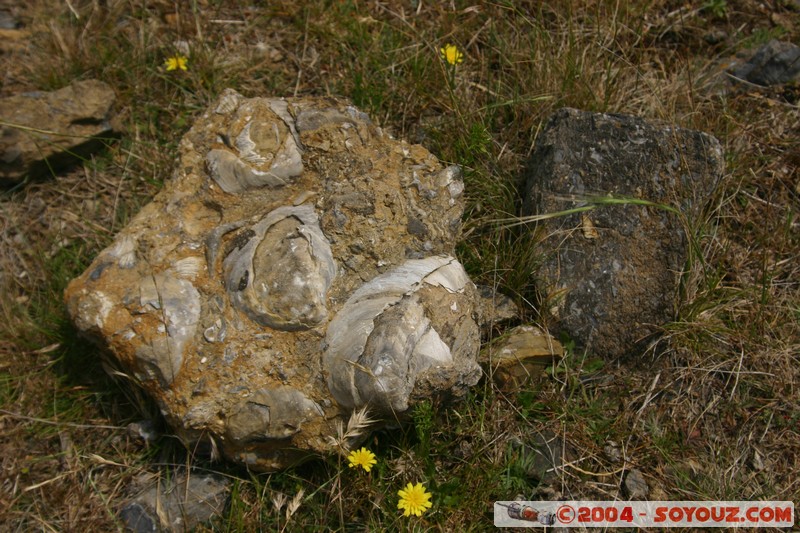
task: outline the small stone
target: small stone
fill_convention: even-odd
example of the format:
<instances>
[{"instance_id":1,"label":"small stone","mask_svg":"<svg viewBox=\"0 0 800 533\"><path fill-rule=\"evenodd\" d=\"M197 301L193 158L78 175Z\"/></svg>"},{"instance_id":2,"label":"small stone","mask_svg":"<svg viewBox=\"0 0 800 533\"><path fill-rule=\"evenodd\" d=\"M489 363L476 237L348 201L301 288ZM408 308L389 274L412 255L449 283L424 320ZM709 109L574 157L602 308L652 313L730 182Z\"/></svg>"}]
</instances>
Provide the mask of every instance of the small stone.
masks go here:
<instances>
[{"instance_id":1,"label":"small stone","mask_svg":"<svg viewBox=\"0 0 800 533\"><path fill-rule=\"evenodd\" d=\"M496 324L518 317L520 312L518 307L511 298L497 291L491 286L481 285L477 287L481 300L480 315L481 313L481 326L486 332Z\"/></svg>"},{"instance_id":2,"label":"small stone","mask_svg":"<svg viewBox=\"0 0 800 533\"><path fill-rule=\"evenodd\" d=\"M733 66L730 72L734 77L760 86L769 86L788 83L800 79L800 47L791 42L779 41L773 39L756 51L748 61Z\"/></svg>"},{"instance_id":3,"label":"small stone","mask_svg":"<svg viewBox=\"0 0 800 533\"><path fill-rule=\"evenodd\" d=\"M130 502L121 509L119 516L124 525L126 530L135 533L149 533L158 531L157 515L151 512L141 504L137 502Z\"/></svg>"},{"instance_id":4,"label":"small stone","mask_svg":"<svg viewBox=\"0 0 800 533\"><path fill-rule=\"evenodd\" d=\"M282 61L284 58L284 54L278 49L271 45L264 42L257 42L254 47L256 54L271 61L276 63Z\"/></svg>"},{"instance_id":5,"label":"small stone","mask_svg":"<svg viewBox=\"0 0 800 533\"><path fill-rule=\"evenodd\" d=\"M754 449L751 463L754 470L759 471L764 471L765 467L764 459L761 453L756 449Z\"/></svg>"},{"instance_id":6,"label":"small stone","mask_svg":"<svg viewBox=\"0 0 800 533\"><path fill-rule=\"evenodd\" d=\"M703 39L709 44L714 45L724 42L728 38L728 34L723 30L718 28L714 28L708 32L703 35Z\"/></svg>"},{"instance_id":7,"label":"small stone","mask_svg":"<svg viewBox=\"0 0 800 533\"><path fill-rule=\"evenodd\" d=\"M622 459L622 454L620 449L619 444L614 441L608 441L603 448L605 456L607 457L609 461L616 463L620 462Z\"/></svg>"},{"instance_id":8,"label":"small stone","mask_svg":"<svg viewBox=\"0 0 800 533\"><path fill-rule=\"evenodd\" d=\"M773 24L777 26L781 27L791 33L793 29L794 31L795 25L794 16L776 12L772 12L770 15L770 19Z\"/></svg>"},{"instance_id":9,"label":"small stone","mask_svg":"<svg viewBox=\"0 0 800 533\"><path fill-rule=\"evenodd\" d=\"M540 376L547 366L555 365L564 355L564 349L559 342L538 328L530 325L524 325L511 329L496 345L483 350L478 360L487 368L487 373L492 376L499 389L505 392L511 392L519 390Z\"/></svg>"},{"instance_id":10,"label":"small stone","mask_svg":"<svg viewBox=\"0 0 800 533\"><path fill-rule=\"evenodd\" d=\"M20 27L21 23L17 19L11 12L5 9L0 9L0 30L14 30Z\"/></svg>"},{"instance_id":11,"label":"small stone","mask_svg":"<svg viewBox=\"0 0 800 533\"><path fill-rule=\"evenodd\" d=\"M636 469L631 469L625 477L624 485L625 491L630 500L645 500L649 492L649 488L642 473Z\"/></svg>"},{"instance_id":12,"label":"small stone","mask_svg":"<svg viewBox=\"0 0 800 533\"><path fill-rule=\"evenodd\" d=\"M158 439L160 435L155 426L154 422L151 420L141 420L141 421L129 423L126 427L126 431L131 438L147 445L154 443Z\"/></svg>"},{"instance_id":13,"label":"small stone","mask_svg":"<svg viewBox=\"0 0 800 533\"><path fill-rule=\"evenodd\" d=\"M29 177L35 178L48 176L56 169L76 162L104 146L104 142L114 134L111 112L115 99L115 93L108 84L97 80L82 80L54 92L38 92L21 94L0 99L0 119L7 124L0 126L0 184L15 183Z\"/></svg>"},{"instance_id":14,"label":"small stone","mask_svg":"<svg viewBox=\"0 0 800 533\"><path fill-rule=\"evenodd\" d=\"M159 480L153 480L131 501L124 505L119 516L127 530L139 533L147 533L157 531L181 532L188 531L222 513L228 500L229 483L226 479L215 475L205 475L176 471L164 476Z\"/></svg>"}]
</instances>

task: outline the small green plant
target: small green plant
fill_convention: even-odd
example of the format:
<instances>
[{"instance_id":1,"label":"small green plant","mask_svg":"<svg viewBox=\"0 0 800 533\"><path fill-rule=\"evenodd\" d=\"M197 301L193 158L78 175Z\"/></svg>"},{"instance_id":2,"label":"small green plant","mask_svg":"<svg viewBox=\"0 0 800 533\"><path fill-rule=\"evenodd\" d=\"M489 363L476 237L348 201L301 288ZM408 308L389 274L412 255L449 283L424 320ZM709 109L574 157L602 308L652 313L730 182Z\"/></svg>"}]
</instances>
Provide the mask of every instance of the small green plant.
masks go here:
<instances>
[{"instance_id":1,"label":"small green plant","mask_svg":"<svg viewBox=\"0 0 800 533\"><path fill-rule=\"evenodd\" d=\"M501 480L501 487L504 492L508 494L528 494L535 487L536 482L530 478L530 473L536 461L536 454L530 450L527 451L519 445L514 445L509 443L506 448L504 458L505 466Z\"/></svg>"},{"instance_id":2,"label":"small green plant","mask_svg":"<svg viewBox=\"0 0 800 533\"><path fill-rule=\"evenodd\" d=\"M418 447L421 456L426 456L430 448L431 440L431 433L434 427L434 417L435 415L432 402L429 400L424 400L416 404L413 409L412 418L416 434L419 442Z\"/></svg>"},{"instance_id":3,"label":"small green plant","mask_svg":"<svg viewBox=\"0 0 800 533\"><path fill-rule=\"evenodd\" d=\"M548 419L548 404L539 399L539 391L523 390L516 395L516 400L519 405L519 414L522 419L530 421L538 420L543 421Z\"/></svg>"},{"instance_id":4,"label":"small green plant","mask_svg":"<svg viewBox=\"0 0 800 533\"><path fill-rule=\"evenodd\" d=\"M724 18L727 13L728 5L726 0L709 0L704 4L702 9L710 13L713 17L718 18Z\"/></svg>"}]
</instances>

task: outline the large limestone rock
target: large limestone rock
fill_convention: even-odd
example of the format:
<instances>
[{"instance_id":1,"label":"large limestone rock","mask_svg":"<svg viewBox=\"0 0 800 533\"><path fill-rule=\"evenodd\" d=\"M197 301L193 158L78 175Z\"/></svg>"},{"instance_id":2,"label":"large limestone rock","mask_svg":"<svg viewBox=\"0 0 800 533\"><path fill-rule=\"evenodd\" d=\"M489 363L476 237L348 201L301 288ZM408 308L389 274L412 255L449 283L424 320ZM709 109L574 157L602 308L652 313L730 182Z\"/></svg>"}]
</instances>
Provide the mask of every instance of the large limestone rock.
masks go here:
<instances>
[{"instance_id":1,"label":"large limestone rock","mask_svg":"<svg viewBox=\"0 0 800 533\"><path fill-rule=\"evenodd\" d=\"M183 139L175 176L66 291L67 307L78 328L107 347L159 402L169 423L187 443L209 435L226 456L258 470L275 470L295 463L314 453L331 451L338 421L346 421L352 411L368 405L372 416L395 421L420 398L460 395L479 380L479 331L475 318L479 296L453 252L460 230L463 185L458 167L444 167L424 148L392 140L352 105L330 99L247 99L228 89Z\"/></svg>"},{"instance_id":2,"label":"large limestone rock","mask_svg":"<svg viewBox=\"0 0 800 533\"><path fill-rule=\"evenodd\" d=\"M0 117L3 123L0 127L0 185L13 184L27 177L40 177L50 175L61 167L77 161L103 146L103 141L113 134L111 111L115 100L114 92L108 84L97 80L82 80L56 91L27 93L0 99Z\"/></svg>"},{"instance_id":3,"label":"large limestone rock","mask_svg":"<svg viewBox=\"0 0 800 533\"><path fill-rule=\"evenodd\" d=\"M549 214L590 206L592 197L630 198L657 203L681 212L681 216L664 208L623 203L545 220L543 250L549 256L537 276L560 328L581 346L601 356L613 358L635 353L652 334L674 317L679 281L687 262L688 245L684 221L697 221L724 169L723 152L717 139L705 133L650 123L638 117L593 113L563 108L554 114L537 140L531 159L527 183L526 214Z\"/></svg>"}]
</instances>

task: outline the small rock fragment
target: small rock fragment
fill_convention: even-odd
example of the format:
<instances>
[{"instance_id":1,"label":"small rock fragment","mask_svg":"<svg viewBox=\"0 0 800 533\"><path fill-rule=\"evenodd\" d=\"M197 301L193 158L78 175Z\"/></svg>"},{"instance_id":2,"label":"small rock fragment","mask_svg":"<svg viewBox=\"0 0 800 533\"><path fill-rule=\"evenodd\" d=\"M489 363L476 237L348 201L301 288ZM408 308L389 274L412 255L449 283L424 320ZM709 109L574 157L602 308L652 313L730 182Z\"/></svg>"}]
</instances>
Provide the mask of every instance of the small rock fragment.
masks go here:
<instances>
[{"instance_id":1,"label":"small rock fragment","mask_svg":"<svg viewBox=\"0 0 800 533\"><path fill-rule=\"evenodd\" d=\"M765 469L764 459L761 453L756 449L754 448L751 463L753 469L757 471L761 471Z\"/></svg>"},{"instance_id":2,"label":"small rock fragment","mask_svg":"<svg viewBox=\"0 0 800 533\"><path fill-rule=\"evenodd\" d=\"M0 127L0 185L17 183L27 177L37 178L50 175L54 169L73 163L104 146L104 142L114 134L111 119L111 112L115 99L114 90L107 84L97 80L81 80L56 91L27 93L0 99L0 118L5 124Z\"/></svg>"},{"instance_id":3,"label":"small rock fragment","mask_svg":"<svg viewBox=\"0 0 800 533\"><path fill-rule=\"evenodd\" d=\"M150 511L144 506L137 502L128 502L122 509L119 514L119 518L123 523L126 530L135 533L149 533L158 531L159 528L156 513Z\"/></svg>"},{"instance_id":4,"label":"small rock fragment","mask_svg":"<svg viewBox=\"0 0 800 533\"><path fill-rule=\"evenodd\" d=\"M510 297L497 291L491 286L481 285L477 287L481 299L480 303L481 325L482 330L487 331L494 325L518 317L520 313L519 308Z\"/></svg>"},{"instance_id":5,"label":"small rock fragment","mask_svg":"<svg viewBox=\"0 0 800 533\"><path fill-rule=\"evenodd\" d=\"M618 443L614 441L607 441L603 448L605 456L609 460L614 463L619 463L622 459L622 455L621 450Z\"/></svg>"},{"instance_id":6,"label":"small rock fragment","mask_svg":"<svg viewBox=\"0 0 800 533\"><path fill-rule=\"evenodd\" d=\"M625 492L630 500L645 500L649 492L649 487L644 478L643 474L638 469L632 469L626 475L624 483Z\"/></svg>"},{"instance_id":7,"label":"small rock fragment","mask_svg":"<svg viewBox=\"0 0 800 533\"><path fill-rule=\"evenodd\" d=\"M126 427L127 434L133 439L147 445L154 443L158 439L159 435L154 423L152 420L141 420L141 421L129 423Z\"/></svg>"},{"instance_id":8,"label":"small rock fragment","mask_svg":"<svg viewBox=\"0 0 800 533\"><path fill-rule=\"evenodd\" d=\"M733 67L730 72L734 77L761 86L769 86L787 83L800 79L800 47L793 43L773 39L757 50L750 59Z\"/></svg>"},{"instance_id":9,"label":"small rock fragment","mask_svg":"<svg viewBox=\"0 0 800 533\"><path fill-rule=\"evenodd\" d=\"M145 533L157 531L181 532L188 531L222 513L227 502L229 482L220 476L205 474L188 473L178 470L153 481L121 509L119 516L127 529L139 533Z\"/></svg>"},{"instance_id":10,"label":"small rock fragment","mask_svg":"<svg viewBox=\"0 0 800 533\"><path fill-rule=\"evenodd\" d=\"M492 376L499 389L506 392L518 390L540 376L546 367L557 363L563 356L564 352L563 348L559 342L538 328L530 325L523 325L512 329L494 345L482 351L479 360L487 369L487 373Z\"/></svg>"}]
</instances>

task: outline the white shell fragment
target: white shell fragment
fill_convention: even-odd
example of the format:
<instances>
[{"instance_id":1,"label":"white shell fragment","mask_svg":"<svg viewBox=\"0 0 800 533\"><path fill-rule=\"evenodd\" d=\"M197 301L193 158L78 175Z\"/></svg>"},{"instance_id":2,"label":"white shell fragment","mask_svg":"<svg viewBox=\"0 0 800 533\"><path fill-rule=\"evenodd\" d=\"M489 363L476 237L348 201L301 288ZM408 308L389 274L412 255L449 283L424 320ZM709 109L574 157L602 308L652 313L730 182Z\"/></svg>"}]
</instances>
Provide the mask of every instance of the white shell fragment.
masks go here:
<instances>
[{"instance_id":1,"label":"white shell fragment","mask_svg":"<svg viewBox=\"0 0 800 533\"><path fill-rule=\"evenodd\" d=\"M410 394L414 387L417 374L434 365L447 365L453 361L450 349L442 340L426 315L426 309L415 295L416 291L425 286L442 288L442 298L447 299L446 308L452 305L448 296L462 292L470 281L458 260L448 256L435 256L418 260L410 260L391 271L374 278L360 288L352 295L329 325L326 336L327 347L323 360L328 376L328 385L335 399L342 405L352 409L368 404L387 412L404 412L407 408Z\"/></svg>"},{"instance_id":2,"label":"white shell fragment","mask_svg":"<svg viewBox=\"0 0 800 533\"><path fill-rule=\"evenodd\" d=\"M205 265L205 261L203 258L195 256L191 256L179 260L174 263L173 269L177 276L184 279L192 280L202 271Z\"/></svg>"},{"instance_id":3,"label":"white shell fragment","mask_svg":"<svg viewBox=\"0 0 800 533\"><path fill-rule=\"evenodd\" d=\"M162 273L141 280L139 290L142 312L152 315L158 323L164 326L149 331L145 343L136 350L136 356L144 371L143 379L156 379L163 384L169 385L179 373L184 360L186 346L194 337L201 311L200 295L191 282Z\"/></svg>"},{"instance_id":4,"label":"white shell fragment","mask_svg":"<svg viewBox=\"0 0 800 533\"><path fill-rule=\"evenodd\" d=\"M238 108L240 100L243 98L239 93L231 89L225 89L220 97L219 102L214 111L216 113L222 115L232 113Z\"/></svg>"},{"instance_id":5,"label":"white shell fragment","mask_svg":"<svg viewBox=\"0 0 800 533\"><path fill-rule=\"evenodd\" d=\"M482 376L478 365L480 298L462 266L453 256L460 234L464 200L460 168L446 167L423 147L393 140L350 103L328 97L248 98L227 89L182 138L174 176L65 292L67 308L79 330L112 354L155 400L175 434L189 446L211 439L224 457L256 471L278 471L320 454L338 453L337 427L347 423L354 409L367 405L376 422L362 433L407 420L409 410L420 401L461 398Z\"/></svg>"},{"instance_id":6,"label":"white shell fragment","mask_svg":"<svg viewBox=\"0 0 800 533\"><path fill-rule=\"evenodd\" d=\"M130 236L125 236L117 241L108 252L110 256L117 259L120 268L132 268L136 262L136 240Z\"/></svg>"}]
</instances>

